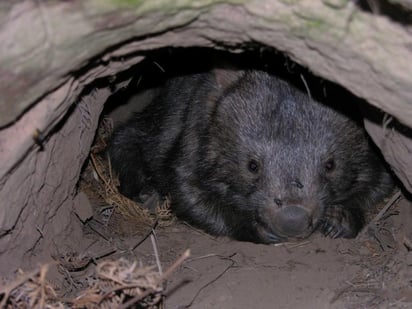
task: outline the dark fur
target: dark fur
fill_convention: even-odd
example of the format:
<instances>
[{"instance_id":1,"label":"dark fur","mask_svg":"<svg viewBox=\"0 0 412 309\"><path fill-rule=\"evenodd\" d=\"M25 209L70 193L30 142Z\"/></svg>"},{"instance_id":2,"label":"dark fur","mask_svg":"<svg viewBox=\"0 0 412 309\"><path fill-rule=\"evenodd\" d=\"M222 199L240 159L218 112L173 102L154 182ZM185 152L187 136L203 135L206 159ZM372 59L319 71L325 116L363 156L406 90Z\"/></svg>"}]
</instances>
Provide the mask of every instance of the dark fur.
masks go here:
<instances>
[{"instance_id":1,"label":"dark fur","mask_svg":"<svg viewBox=\"0 0 412 309\"><path fill-rule=\"evenodd\" d=\"M305 237L317 229L326 235L334 237L354 237L364 224L364 209L381 200L392 189L392 181L379 159L371 149L363 129L340 113L310 99L305 94L275 77L261 71L217 71L180 77L169 80L160 93L146 109L115 131L109 151L113 168L120 178L120 192L136 200L140 193L153 188L163 195L170 193L172 200L172 208L178 217L214 235L227 235L235 239L267 243L280 242L292 237Z\"/></svg>"}]
</instances>

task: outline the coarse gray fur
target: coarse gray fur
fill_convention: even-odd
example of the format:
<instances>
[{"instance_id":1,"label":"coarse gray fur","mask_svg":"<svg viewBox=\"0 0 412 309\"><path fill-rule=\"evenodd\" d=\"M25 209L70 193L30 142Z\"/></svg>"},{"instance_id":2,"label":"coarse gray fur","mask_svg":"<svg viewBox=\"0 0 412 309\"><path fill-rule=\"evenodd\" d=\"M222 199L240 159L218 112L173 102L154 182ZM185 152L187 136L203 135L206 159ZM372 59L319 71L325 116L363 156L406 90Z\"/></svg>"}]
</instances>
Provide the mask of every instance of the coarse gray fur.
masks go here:
<instances>
[{"instance_id":1,"label":"coarse gray fur","mask_svg":"<svg viewBox=\"0 0 412 309\"><path fill-rule=\"evenodd\" d=\"M296 88L274 76L262 71L240 71L218 69L208 72L171 78L149 106L115 131L109 151L112 165L120 180L120 192L137 201L142 192L149 192L153 189L162 195L171 194L172 209L178 217L214 235L226 235L236 239L264 243L276 243L292 238L303 238L318 229L324 234L334 237L354 237L364 224L364 210L378 202L390 192L393 186L391 177L370 145L363 128L340 112L313 100Z\"/></svg>"}]
</instances>

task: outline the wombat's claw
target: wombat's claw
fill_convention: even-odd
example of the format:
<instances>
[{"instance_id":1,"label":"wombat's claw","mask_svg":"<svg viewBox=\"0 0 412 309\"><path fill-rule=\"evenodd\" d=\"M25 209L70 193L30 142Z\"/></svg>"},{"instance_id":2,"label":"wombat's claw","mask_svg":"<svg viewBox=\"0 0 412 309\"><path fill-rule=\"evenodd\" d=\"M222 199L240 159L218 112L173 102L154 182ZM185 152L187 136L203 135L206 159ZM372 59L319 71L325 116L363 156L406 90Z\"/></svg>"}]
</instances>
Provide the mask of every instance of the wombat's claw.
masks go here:
<instances>
[{"instance_id":1,"label":"wombat's claw","mask_svg":"<svg viewBox=\"0 0 412 309\"><path fill-rule=\"evenodd\" d=\"M329 236L333 238L335 238L336 237L332 237L337 234L336 227L332 225L328 222L324 222L321 228L322 232L325 236ZM333 235L330 234L333 232Z\"/></svg>"},{"instance_id":2,"label":"wombat's claw","mask_svg":"<svg viewBox=\"0 0 412 309\"><path fill-rule=\"evenodd\" d=\"M279 243L283 242L287 240L287 238L280 236L277 235L260 226L257 226L257 230L262 243L273 244Z\"/></svg>"},{"instance_id":3,"label":"wombat's claw","mask_svg":"<svg viewBox=\"0 0 412 309\"><path fill-rule=\"evenodd\" d=\"M270 233L267 233L266 237L267 237L268 242L274 244L284 242L286 239Z\"/></svg>"},{"instance_id":4,"label":"wombat's claw","mask_svg":"<svg viewBox=\"0 0 412 309\"><path fill-rule=\"evenodd\" d=\"M333 238L351 238L356 236L357 231L356 226L356 222L354 222L352 214L347 210L341 207L337 206L335 207L329 207L326 211L323 219L320 225L320 231L326 236Z\"/></svg>"}]
</instances>

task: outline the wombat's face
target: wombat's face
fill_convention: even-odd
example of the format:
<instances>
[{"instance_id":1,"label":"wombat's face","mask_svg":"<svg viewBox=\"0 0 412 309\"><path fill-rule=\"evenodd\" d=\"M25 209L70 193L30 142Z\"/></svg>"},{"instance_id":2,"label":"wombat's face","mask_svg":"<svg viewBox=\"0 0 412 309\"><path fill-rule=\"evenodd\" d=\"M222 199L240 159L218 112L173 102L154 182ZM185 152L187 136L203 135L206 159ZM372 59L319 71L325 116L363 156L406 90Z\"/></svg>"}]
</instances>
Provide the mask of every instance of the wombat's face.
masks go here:
<instances>
[{"instance_id":1,"label":"wombat's face","mask_svg":"<svg viewBox=\"0 0 412 309\"><path fill-rule=\"evenodd\" d=\"M263 242L279 242L291 238L305 238L317 228L327 203L338 203L349 189L352 179L355 175L346 175L350 165L350 153L341 152L342 144L357 143L358 137L356 131L347 131L351 136L347 138L338 131L350 129L351 125L337 114L300 94L280 89L262 90L243 88L234 93L221 98L216 114L216 121L210 146L210 157L215 161L216 171L216 180L226 185L227 200L233 199L236 208L249 212L248 216L253 218L254 229ZM280 87L269 83L249 86L254 87Z\"/></svg>"}]
</instances>

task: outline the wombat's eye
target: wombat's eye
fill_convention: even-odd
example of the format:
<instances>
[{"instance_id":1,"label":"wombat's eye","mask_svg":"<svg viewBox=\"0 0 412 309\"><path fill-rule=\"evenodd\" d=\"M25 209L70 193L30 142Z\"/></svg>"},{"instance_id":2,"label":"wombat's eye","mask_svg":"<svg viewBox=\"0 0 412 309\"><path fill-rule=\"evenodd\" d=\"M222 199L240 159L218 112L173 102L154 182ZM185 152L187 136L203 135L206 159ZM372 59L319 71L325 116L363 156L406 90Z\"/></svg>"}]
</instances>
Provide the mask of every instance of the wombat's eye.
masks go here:
<instances>
[{"instance_id":1,"label":"wombat's eye","mask_svg":"<svg viewBox=\"0 0 412 309\"><path fill-rule=\"evenodd\" d=\"M333 171L335 168L335 163L334 159L328 159L325 163L325 165L324 166L326 171L329 172Z\"/></svg>"},{"instance_id":2,"label":"wombat's eye","mask_svg":"<svg viewBox=\"0 0 412 309\"><path fill-rule=\"evenodd\" d=\"M248 168L250 172L255 173L255 174L258 173L259 169L259 165L257 161L253 159L251 159L248 164Z\"/></svg>"}]
</instances>

